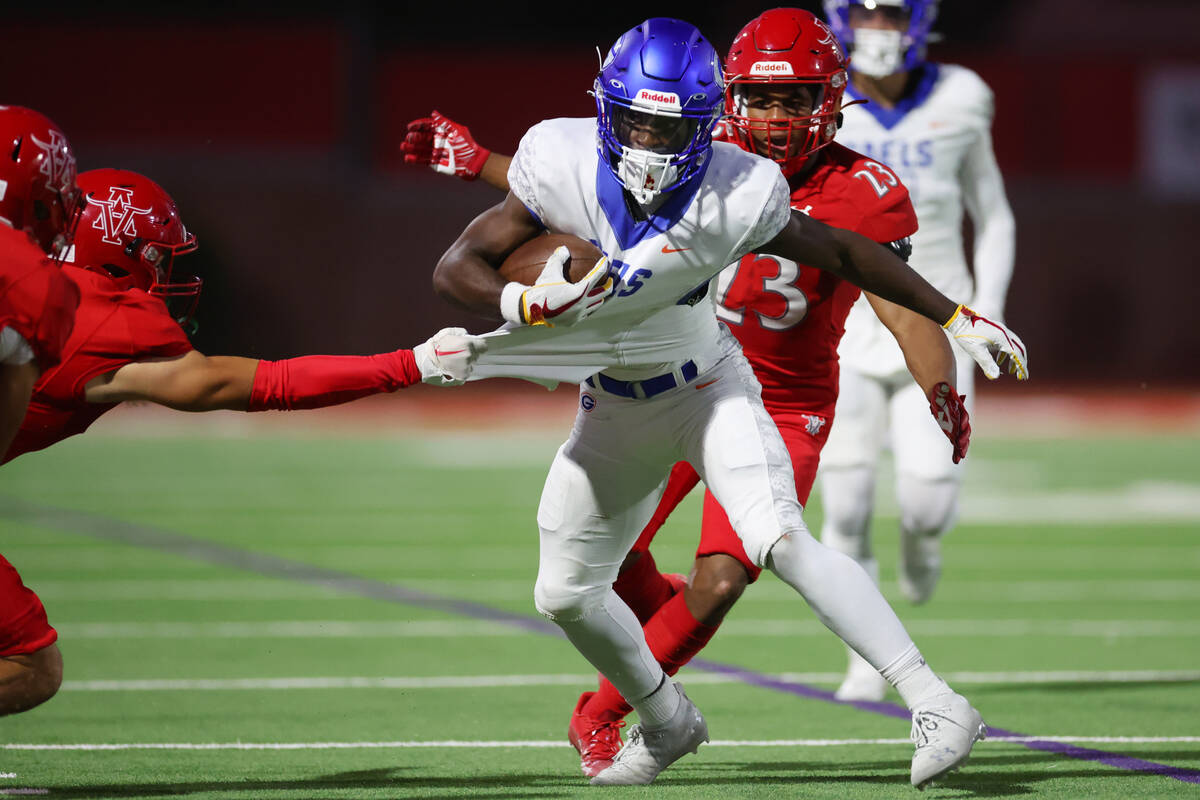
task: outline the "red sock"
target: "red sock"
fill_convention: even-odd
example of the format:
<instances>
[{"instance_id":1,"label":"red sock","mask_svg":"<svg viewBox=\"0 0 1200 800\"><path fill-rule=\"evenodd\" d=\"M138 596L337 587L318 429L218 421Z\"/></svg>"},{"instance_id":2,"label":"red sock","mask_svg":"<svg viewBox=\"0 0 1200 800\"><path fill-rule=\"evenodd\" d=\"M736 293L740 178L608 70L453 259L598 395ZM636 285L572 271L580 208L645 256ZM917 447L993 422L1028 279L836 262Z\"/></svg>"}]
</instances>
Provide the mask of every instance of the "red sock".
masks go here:
<instances>
[{"instance_id":1,"label":"red sock","mask_svg":"<svg viewBox=\"0 0 1200 800\"><path fill-rule=\"evenodd\" d=\"M667 601L644 626L644 632L651 651L668 675L673 675L705 646L715 633L718 627L705 625L695 619L686 606L684 594L680 592ZM580 709L589 716L605 721L621 719L633 709L609 681L601 675L598 692Z\"/></svg>"},{"instance_id":2,"label":"red sock","mask_svg":"<svg viewBox=\"0 0 1200 800\"><path fill-rule=\"evenodd\" d=\"M655 560L649 551L644 551L634 563L622 570L613 586L615 592L633 610L642 626L676 593L674 587L658 570Z\"/></svg>"}]
</instances>

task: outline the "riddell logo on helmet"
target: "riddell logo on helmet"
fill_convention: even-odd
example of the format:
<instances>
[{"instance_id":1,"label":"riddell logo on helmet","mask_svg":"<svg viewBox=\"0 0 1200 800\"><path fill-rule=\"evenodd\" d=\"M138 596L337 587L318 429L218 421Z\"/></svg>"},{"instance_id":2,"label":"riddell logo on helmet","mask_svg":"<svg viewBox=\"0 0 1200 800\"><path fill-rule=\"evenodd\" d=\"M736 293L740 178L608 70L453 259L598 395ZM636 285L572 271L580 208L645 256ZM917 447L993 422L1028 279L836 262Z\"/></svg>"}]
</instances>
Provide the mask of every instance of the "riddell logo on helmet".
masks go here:
<instances>
[{"instance_id":1,"label":"riddell logo on helmet","mask_svg":"<svg viewBox=\"0 0 1200 800\"><path fill-rule=\"evenodd\" d=\"M750 70L750 76L776 75L793 76L794 72L790 63L778 61L760 61L754 63Z\"/></svg>"},{"instance_id":2,"label":"riddell logo on helmet","mask_svg":"<svg viewBox=\"0 0 1200 800\"><path fill-rule=\"evenodd\" d=\"M645 89L641 89L634 99L634 103L664 106L679 109L681 105L678 94L670 92L663 92Z\"/></svg>"}]
</instances>

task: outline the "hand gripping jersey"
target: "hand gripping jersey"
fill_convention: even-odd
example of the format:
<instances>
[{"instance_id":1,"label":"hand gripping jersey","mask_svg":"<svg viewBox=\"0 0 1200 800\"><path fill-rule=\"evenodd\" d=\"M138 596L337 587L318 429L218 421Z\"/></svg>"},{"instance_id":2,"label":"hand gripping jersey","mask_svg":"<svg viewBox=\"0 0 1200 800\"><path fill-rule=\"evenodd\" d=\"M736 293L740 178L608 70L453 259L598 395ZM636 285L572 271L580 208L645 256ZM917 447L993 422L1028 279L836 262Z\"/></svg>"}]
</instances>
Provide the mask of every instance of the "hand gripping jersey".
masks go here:
<instances>
[{"instance_id":1,"label":"hand gripping jersey","mask_svg":"<svg viewBox=\"0 0 1200 800\"><path fill-rule=\"evenodd\" d=\"M723 354L713 303L706 295L710 281L723 267L775 237L790 219L789 190L777 164L725 143L714 143L712 154L693 181L665 196L667 200L644 220L638 222L630 212L618 181L608 169L598 169L595 118L549 120L532 127L522 140L508 173L512 192L547 229L591 240L609 256L616 284L613 294L594 314L574 326L508 328L491 337L471 379L501 376L577 382L601 370L620 380L635 380L662 373L691 358L701 370L717 362Z\"/></svg>"},{"instance_id":2,"label":"hand gripping jersey","mask_svg":"<svg viewBox=\"0 0 1200 800\"><path fill-rule=\"evenodd\" d=\"M716 286L717 315L737 337L763 388L763 400L768 406L801 409L829 418L833 415L838 383L838 343L841 338L847 313L860 294L859 288L824 271L775 256L750 253L722 272ZM882 244L912 236L918 225L906 188L887 167L835 143L824 148L817 166L790 195L792 208L830 225L854 231Z\"/></svg>"},{"instance_id":3,"label":"hand gripping jersey","mask_svg":"<svg viewBox=\"0 0 1200 800\"><path fill-rule=\"evenodd\" d=\"M84 398L84 387L91 379L137 361L182 356L193 348L161 300L138 289L121 290L105 275L65 265L62 272L79 287L81 297L74 328L63 352L63 361L57 366L44 372L35 387L26 417L12 445L3 460L8 461L24 453L45 448L70 436L82 433L98 418L117 404L89 404Z\"/></svg>"},{"instance_id":4,"label":"hand gripping jersey","mask_svg":"<svg viewBox=\"0 0 1200 800\"><path fill-rule=\"evenodd\" d=\"M1014 257L1011 216L992 149L990 131L993 115L993 93L973 71L954 65L926 63L918 74L915 90L891 111L873 102L846 107L838 142L892 168L910 192L921 228L913 237L910 265L947 297L973 298L972 279L963 250L962 215L965 205L977 229L987 240L976 242L975 274L981 282L972 302L981 301L980 313L1000 314ZM840 352L845 363L867 374L883 376L904 370L904 360L894 340L863 301L858 302L850 314ZM1003 224L990 226L994 218ZM858 99L851 86L848 94Z\"/></svg>"},{"instance_id":5,"label":"hand gripping jersey","mask_svg":"<svg viewBox=\"0 0 1200 800\"><path fill-rule=\"evenodd\" d=\"M7 327L19 334L32 349L40 368L44 370L57 363L72 328L79 299L79 291L31 240L25 233L0 224L0 331Z\"/></svg>"}]
</instances>

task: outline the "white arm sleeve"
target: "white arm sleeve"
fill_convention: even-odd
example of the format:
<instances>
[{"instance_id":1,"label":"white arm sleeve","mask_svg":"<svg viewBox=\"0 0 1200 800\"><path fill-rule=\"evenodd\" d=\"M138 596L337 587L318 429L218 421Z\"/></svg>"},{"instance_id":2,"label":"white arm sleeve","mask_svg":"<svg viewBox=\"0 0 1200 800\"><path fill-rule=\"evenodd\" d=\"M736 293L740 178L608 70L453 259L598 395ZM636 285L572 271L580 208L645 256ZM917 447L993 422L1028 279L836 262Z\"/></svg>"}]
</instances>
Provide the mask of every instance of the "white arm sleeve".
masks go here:
<instances>
[{"instance_id":1,"label":"white arm sleeve","mask_svg":"<svg viewBox=\"0 0 1200 800\"><path fill-rule=\"evenodd\" d=\"M777 168L774 172L774 183L754 225L746 233L725 263L734 263L747 253L755 252L758 248L775 238L786 226L791 217L790 198L791 192L786 179Z\"/></svg>"},{"instance_id":2,"label":"white arm sleeve","mask_svg":"<svg viewBox=\"0 0 1200 800\"><path fill-rule=\"evenodd\" d=\"M33 361L35 357L33 350L25 339L16 331L10 327L6 326L0 330L0 364L19 365Z\"/></svg>"},{"instance_id":3,"label":"white arm sleeve","mask_svg":"<svg viewBox=\"0 0 1200 800\"><path fill-rule=\"evenodd\" d=\"M964 206L972 221L974 229L973 265L975 280L975 295L970 306L977 312L998 321L1003 319L1005 301L1014 266L1015 250L1015 223L1012 211L1006 197L1002 177L994 156L991 137L992 105L989 92L983 122L977 138L970 149L962 169L961 179Z\"/></svg>"}]
</instances>

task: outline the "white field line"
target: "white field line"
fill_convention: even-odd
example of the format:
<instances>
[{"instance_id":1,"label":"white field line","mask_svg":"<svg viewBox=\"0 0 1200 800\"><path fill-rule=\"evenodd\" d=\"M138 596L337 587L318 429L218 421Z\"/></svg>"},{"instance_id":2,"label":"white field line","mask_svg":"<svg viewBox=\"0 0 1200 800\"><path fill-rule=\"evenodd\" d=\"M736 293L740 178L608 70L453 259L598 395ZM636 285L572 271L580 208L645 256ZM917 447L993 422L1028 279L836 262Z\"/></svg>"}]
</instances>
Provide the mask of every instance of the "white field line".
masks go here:
<instances>
[{"instance_id":1,"label":"white field line","mask_svg":"<svg viewBox=\"0 0 1200 800\"><path fill-rule=\"evenodd\" d=\"M95 743L61 744L17 743L0 744L0 749L18 751L67 751L180 750L319 750L352 749L456 748L461 749L506 748L563 748L571 746L562 740L444 740L438 741L283 742L252 743L248 742L218 743ZM861 739L712 740L709 747L822 747L876 745L913 745L909 738L889 738ZM983 744L1052 741L1076 743L1137 744L1185 743L1200 743L1200 736L1149 737L1077 736L1049 735L1048 736L990 737Z\"/></svg>"},{"instance_id":2,"label":"white field line","mask_svg":"<svg viewBox=\"0 0 1200 800\"><path fill-rule=\"evenodd\" d=\"M211 622L142 622L54 623L62 636L71 639L211 638L222 639L255 638L437 638L529 636L531 632L498 622L461 620L445 621L377 621L301 620L250 622L229 621ZM1095 638L1139 637L1143 638L1200 636L1200 620L1045 620L1002 619L998 620L913 620L906 624L912 634L927 636L1020 637L1035 635ZM722 637L828 636L828 629L815 620L743 620L731 621L722 627Z\"/></svg>"},{"instance_id":3,"label":"white field line","mask_svg":"<svg viewBox=\"0 0 1200 800\"><path fill-rule=\"evenodd\" d=\"M62 685L63 691L200 691L348 689L441 689L570 686L587 686L595 683L595 674L528 674L520 675L433 676L429 677L304 677L282 678L82 680L67 680ZM1001 684L1176 682L1200 682L1200 670L1135 670L1131 671L1073 671L955 672L945 673L946 679L955 684ZM835 684L842 680L844 674L832 672L788 673L771 676L775 679L793 683L812 684ZM686 673L687 684L726 684L740 682L734 677L689 669Z\"/></svg>"}]
</instances>

